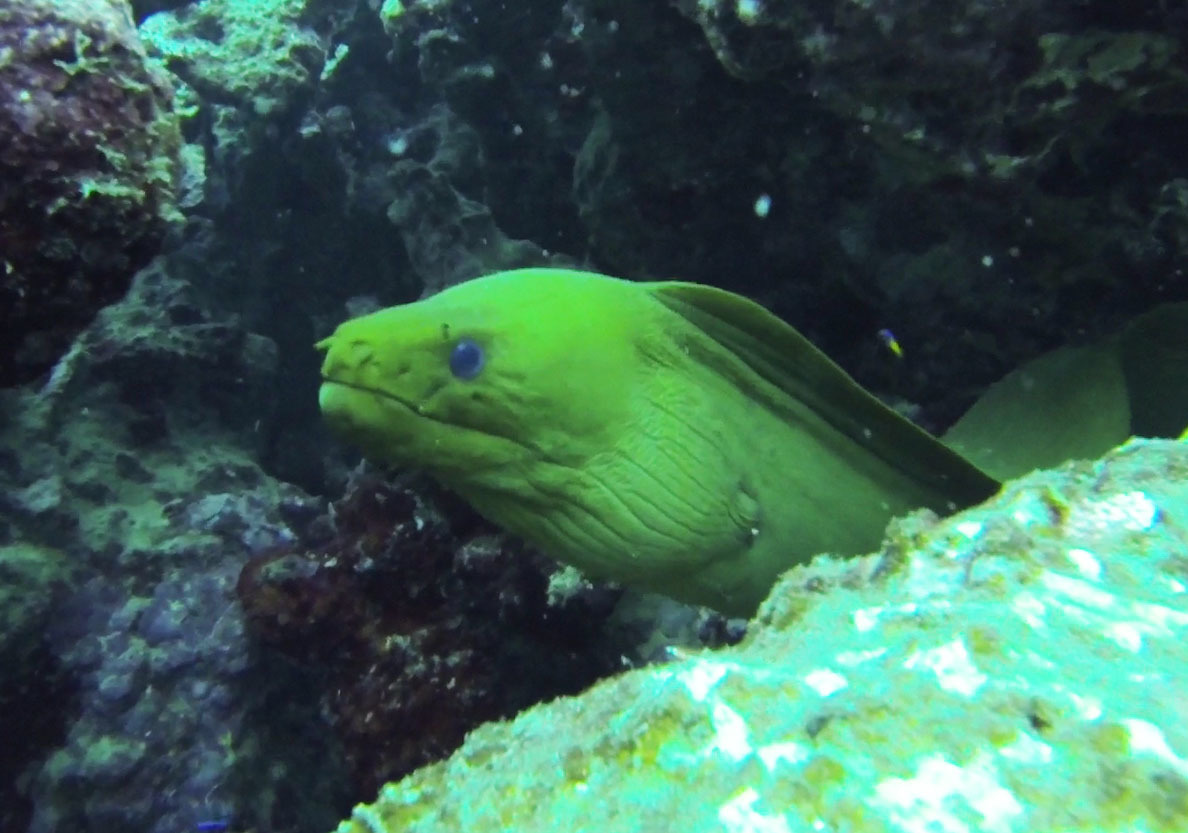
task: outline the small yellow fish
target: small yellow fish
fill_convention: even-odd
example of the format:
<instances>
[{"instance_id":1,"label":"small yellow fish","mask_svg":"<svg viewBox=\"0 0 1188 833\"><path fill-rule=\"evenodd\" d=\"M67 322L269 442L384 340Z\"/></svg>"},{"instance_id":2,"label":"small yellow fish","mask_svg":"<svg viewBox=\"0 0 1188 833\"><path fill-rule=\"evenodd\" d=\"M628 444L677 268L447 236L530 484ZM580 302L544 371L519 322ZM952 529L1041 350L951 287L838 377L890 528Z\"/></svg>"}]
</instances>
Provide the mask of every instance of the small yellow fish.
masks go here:
<instances>
[{"instance_id":1,"label":"small yellow fish","mask_svg":"<svg viewBox=\"0 0 1188 833\"><path fill-rule=\"evenodd\" d=\"M902 359L904 355L902 347L891 330L884 328L879 330L877 334L880 340L897 359Z\"/></svg>"}]
</instances>

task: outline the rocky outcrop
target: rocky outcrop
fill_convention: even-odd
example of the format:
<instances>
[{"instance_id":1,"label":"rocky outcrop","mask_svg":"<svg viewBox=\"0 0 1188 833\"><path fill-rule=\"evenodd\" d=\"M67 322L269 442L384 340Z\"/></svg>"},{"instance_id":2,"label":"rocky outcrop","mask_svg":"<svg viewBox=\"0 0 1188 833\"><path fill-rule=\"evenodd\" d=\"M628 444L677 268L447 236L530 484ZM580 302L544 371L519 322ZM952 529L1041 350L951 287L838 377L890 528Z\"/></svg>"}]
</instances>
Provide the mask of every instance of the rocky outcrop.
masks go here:
<instances>
[{"instance_id":1,"label":"rocky outcrop","mask_svg":"<svg viewBox=\"0 0 1188 833\"><path fill-rule=\"evenodd\" d=\"M533 708L509 723L489 724L472 733L457 755L383 788L375 805L357 807L338 833L466 831L684 831L915 830L1183 830L1188 823L1188 735L1185 731L1185 571L1188 564L1188 444L1169 440L1125 445L1100 461L1073 464L1011 482L997 499L940 522L926 511L893 525L881 554L846 562L822 557L785 575L762 608L747 640L736 649L678 657L672 664L625 673L581 695Z\"/></svg>"},{"instance_id":2,"label":"rocky outcrop","mask_svg":"<svg viewBox=\"0 0 1188 833\"><path fill-rule=\"evenodd\" d=\"M134 274L156 254L176 211L173 203L180 139L168 76L148 64L125 0L11 0L0 20L0 173L0 252L4 252L0 285L0 386L24 383L50 368L99 308L123 296Z\"/></svg>"}]
</instances>

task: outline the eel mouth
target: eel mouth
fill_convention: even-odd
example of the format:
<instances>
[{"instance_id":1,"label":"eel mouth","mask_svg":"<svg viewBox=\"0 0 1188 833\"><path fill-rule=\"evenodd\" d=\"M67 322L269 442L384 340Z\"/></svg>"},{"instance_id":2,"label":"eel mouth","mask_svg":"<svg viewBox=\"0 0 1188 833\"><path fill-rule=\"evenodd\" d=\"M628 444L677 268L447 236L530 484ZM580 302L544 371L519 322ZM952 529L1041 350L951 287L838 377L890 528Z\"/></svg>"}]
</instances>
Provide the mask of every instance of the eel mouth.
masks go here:
<instances>
[{"instance_id":1,"label":"eel mouth","mask_svg":"<svg viewBox=\"0 0 1188 833\"><path fill-rule=\"evenodd\" d=\"M331 377L322 376L319 394L319 406L324 414L332 414L336 410L345 412L346 419L351 417L350 407L342 408L327 407L328 396L336 388L362 394L398 406L411 417L440 427L446 430L480 435L490 441L512 445L541 459L545 459L546 455L531 445L513 437L493 432L477 426L448 421L426 412L424 408L388 391ZM490 468L498 468L498 464L493 464ZM485 467L475 466L477 470Z\"/></svg>"},{"instance_id":2,"label":"eel mouth","mask_svg":"<svg viewBox=\"0 0 1188 833\"><path fill-rule=\"evenodd\" d=\"M321 376L321 390L328 388L343 388L360 393L366 394L376 398L399 404L411 412L420 416L424 416L423 411L409 402L385 390L326 376ZM319 391L319 404L321 404L322 396L322 391Z\"/></svg>"}]
</instances>

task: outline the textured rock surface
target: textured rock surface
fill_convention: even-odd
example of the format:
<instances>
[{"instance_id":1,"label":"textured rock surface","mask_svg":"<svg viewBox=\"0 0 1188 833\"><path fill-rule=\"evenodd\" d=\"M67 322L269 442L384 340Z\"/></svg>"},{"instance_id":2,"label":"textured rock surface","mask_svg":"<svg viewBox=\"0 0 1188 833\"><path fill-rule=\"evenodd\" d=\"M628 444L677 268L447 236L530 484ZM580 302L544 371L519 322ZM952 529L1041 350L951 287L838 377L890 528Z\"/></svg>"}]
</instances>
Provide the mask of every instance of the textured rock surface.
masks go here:
<instances>
[{"instance_id":1,"label":"textured rock surface","mask_svg":"<svg viewBox=\"0 0 1188 833\"><path fill-rule=\"evenodd\" d=\"M0 163L0 251L4 252L0 285L0 386L26 382L48 369L100 307L121 297L136 271L155 255L176 211L173 204L180 140L168 76L148 65L125 0L10 0L0 18L0 137L4 150Z\"/></svg>"},{"instance_id":2,"label":"textured rock surface","mask_svg":"<svg viewBox=\"0 0 1188 833\"><path fill-rule=\"evenodd\" d=\"M1070 334L1099 327L1109 315L1161 294L1183 295L1188 208L1175 139L1188 127L1188 11L1156 2L1067 4L1030 0L1002 4L980 0L884 0L807 3L680 0L673 5L698 26L721 67L750 90L778 83L788 92L774 93L773 102L804 103L842 147L850 146L849 163L799 140L772 181L774 205L790 199L790 210L811 229L815 219L800 216L799 165L849 165L852 176L834 176L846 184L821 203L831 215L821 234L825 267L854 281L864 304L874 300L883 319L927 352L917 355L938 379L947 361L983 374L1003 356L1030 350L1057 331Z\"/></svg>"},{"instance_id":3,"label":"textured rock surface","mask_svg":"<svg viewBox=\"0 0 1188 833\"><path fill-rule=\"evenodd\" d=\"M238 593L251 630L259 641L325 678L323 708L348 760L357 794L374 794L380 785L453 752L468 731L484 722L507 717L541 700L577 692L618 669L627 643L605 639L606 621L620 593L590 586L555 601L549 594L549 574L559 568L508 540L451 497L414 483L387 482L369 473L353 477L343 498L309 522L313 533L299 546L272 548L248 563L239 578Z\"/></svg>"},{"instance_id":4,"label":"textured rock surface","mask_svg":"<svg viewBox=\"0 0 1188 833\"><path fill-rule=\"evenodd\" d=\"M399 231L411 264L423 281L427 292L432 292L471 277L500 269L550 263L549 253L531 241L512 240L498 227L489 207L459 190L458 179L463 179L468 168L478 175L486 164L477 134L444 106L437 106L411 130L395 132L389 139L393 152L415 138L422 148L433 148L428 159L397 152L386 176L392 197L386 212L388 219Z\"/></svg>"},{"instance_id":5,"label":"textured rock surface","mask_svg":"<svg viewBox=\"0 0 1188 833\"><path fill-rule=\"evenodd\" d=\"M36 632L24 663L0 665L5 745L0 765L20 788L0 808L4 829L44 831L119 828L170 833L206 819L240 815L247 824L285 826L295 814L333 820L329 809L349 796L336 772L333 744L316 719L316 704L302 675L254 655L233 590L241 567L254 553L296 539L288 521L314 500L265 476L250 458L254 420L267 414L262 395L275 359L273 345L227 321L212 320L194 305L183 288L158 270L147 270L123 300L103 310L40 393L24 389L3 392L0 445L0 552L32 554L4 569L4 581L22 589L23 603L3 605L18 632ZM63 561L72 573L53 596L25 577L61 571ZM277 727L300 725L307 743L285 754ZM22 705L35 717L53 715L56 725L14 719ZM305 778L316 759L320 770L316 785ZM249 811L240 798L252 794Z\"/></svg>"},{"instance_id":6,"label":"textured rock surface","mask_svg":"<svg viewBox=\"0 0 1188 833\"><path fill-rule=\"evenodd\" d=\"M943 830L950 831L1117 830L1180 831L1188 824L1187 682L1188 445L1170 440L1125 445L1102 460L1034 474L1008 485L997 499L941 522L922 512L896 524L881 555L846 563L823 558L785 575L761 610L753 634L737 649L697 655L607 680L583 695L534 708L510 723L488 725L471 734L457 755L382 790L377 804L359 807L339 831L646 831Z\"/></svg>"},{"instance_id":7,"label":"textured rock surface","mask_svg":"<svg viewBox=\"0 0 1188 833\"><path fill-rule=\"evenodd\" d=\"M309 94L326 60L328 44L321 34L309 25L313 6L327 8L335 4L313 0L202 0L169 12L152 15L141 25L141 33L154 57L161 61L201 97L217 104L233 105L265 119L291 107L296 96ZM351 4L339 2L339 6L349 8Z\"/></svg>"}]
</instances>

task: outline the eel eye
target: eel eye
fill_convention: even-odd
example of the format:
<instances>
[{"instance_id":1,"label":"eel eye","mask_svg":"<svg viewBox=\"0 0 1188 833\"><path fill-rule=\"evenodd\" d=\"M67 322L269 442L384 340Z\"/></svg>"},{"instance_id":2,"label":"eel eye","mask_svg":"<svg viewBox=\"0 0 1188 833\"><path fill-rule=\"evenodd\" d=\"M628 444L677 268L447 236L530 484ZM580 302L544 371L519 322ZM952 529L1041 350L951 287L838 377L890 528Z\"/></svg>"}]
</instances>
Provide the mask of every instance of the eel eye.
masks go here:
<instances>
[{"instance_id":1,"label":"eel eye","mask_svg":"<svg viewBox=\"0 0 1188 833\"><path fill-rule=\"evenodd\" d=\"M467 380L475 378L481 371L485 363L485 355L482 347L472 339L464 338L455 345L450 353L449 364L452 373L456 378Z\"/></svg>"}]
</instances>

